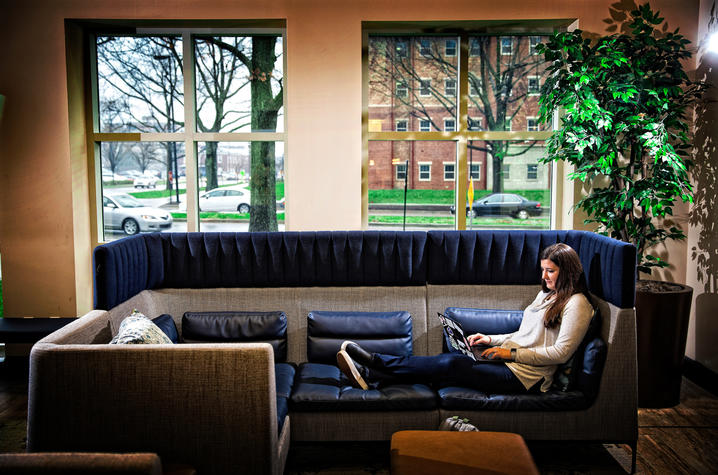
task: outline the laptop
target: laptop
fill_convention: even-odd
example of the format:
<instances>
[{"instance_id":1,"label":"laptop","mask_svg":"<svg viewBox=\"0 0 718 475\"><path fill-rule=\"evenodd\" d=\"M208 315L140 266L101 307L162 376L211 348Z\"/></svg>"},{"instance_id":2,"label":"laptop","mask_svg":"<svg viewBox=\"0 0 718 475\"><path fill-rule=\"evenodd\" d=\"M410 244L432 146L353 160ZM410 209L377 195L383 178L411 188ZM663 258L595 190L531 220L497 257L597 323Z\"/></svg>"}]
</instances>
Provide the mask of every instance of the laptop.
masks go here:
<instances>
[{"instance_id":1,"label":"laptop","mask_svg":"<svg viewBox=\"0 0 718 475\"><path fill-rule=\"evenodd\" d=\"M458 321L439 312L436 312L442 324L445 337L452 348L471 358L475 361L480 362L501 363L506 361L499 358L494 359L485 357L480 354L490 346L484 345L480 345L472 346L469 344L462 326Z\"/></svg>"}]
</instances>

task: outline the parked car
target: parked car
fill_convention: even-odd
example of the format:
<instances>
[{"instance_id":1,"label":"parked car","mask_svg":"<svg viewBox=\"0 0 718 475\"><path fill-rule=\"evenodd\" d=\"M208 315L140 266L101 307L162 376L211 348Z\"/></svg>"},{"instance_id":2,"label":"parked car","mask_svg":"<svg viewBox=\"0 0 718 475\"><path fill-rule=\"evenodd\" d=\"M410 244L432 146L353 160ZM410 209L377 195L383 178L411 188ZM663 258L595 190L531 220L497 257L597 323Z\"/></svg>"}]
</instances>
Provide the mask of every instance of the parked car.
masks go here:
<instances>
[{"instance_id":1,"label":"parked car","mask_svg":"<svg viewBox=\"0 0 718 475\"><path fill-rule=\"evenodd\" d=\"M116 173L114 174L110 171L106 170L102 170L102 181L105 182L116 182L129 181L130 179L129 177L121 175Z\"/></svg>"},{"instance_id":2,"label":"parked car","mask_svg":"<svg viewBox=\"0 0 718 475\"><path fill-rule=\"evenodd\" d=\"M104 227L107 229L121 229L125 234L132 235L140 232L155 231L171 228L173 221L172 216L164 210L157 208L147 206L135 198L127 194L121 193L109 195L103 195L103 207Z\"/></svg>"},{"instance_id":3,"label":"parked car","mask_svg":"<svg viewBox=\"0 0 718 475\"><path fill-rule=\"evenodd\" d=\"M154 176L142 175L144 176L139 176L135 178L133 184L135 188L155 188L158 180Z\"/></svg>"},{"instance_id":4,"label":"parked car","mask_svg":"<svg viewBox=\"0 0 718 475\"><path fill-rule=\"evenodd\" d=\"M467 204L466 209L467 217L486 216L499 216L503 215L512 216L518 219L526 219L530 216L540 216L542 213L541 203L536 201L529 200L519 195L510 193L494 193L474 201L471 207ZM450 212L455 215L455 208L451 205Z\"/></svg>"},{"instance_id":5,"label":"parked car","mask_svg":"<svg viewBox=\"0 0 718 475\"><path fill-rule=\"evenodd\" d=\"M199 211L208 212L230 212L249 213L251 208L251 192L246 187L246 185L234 185L232 186L223 187L213 189L204 193L199 196ZM282 212L285 208L285 197L276 201L276 209ZM179 206L180 211L186 211L186 202L182 197Z\"/></svg>"},{"instance_id":6,"label":"parked car","mask_svg":"<svg viewBox=\"0 0 718 475\"><path fill-rule=\"evenodd\" d=\"M229 212L250 213L251 194L249 190L242 186L231 186L214 189L206 192L199 196L199 211Z\"/></svg>"}]
</instances>

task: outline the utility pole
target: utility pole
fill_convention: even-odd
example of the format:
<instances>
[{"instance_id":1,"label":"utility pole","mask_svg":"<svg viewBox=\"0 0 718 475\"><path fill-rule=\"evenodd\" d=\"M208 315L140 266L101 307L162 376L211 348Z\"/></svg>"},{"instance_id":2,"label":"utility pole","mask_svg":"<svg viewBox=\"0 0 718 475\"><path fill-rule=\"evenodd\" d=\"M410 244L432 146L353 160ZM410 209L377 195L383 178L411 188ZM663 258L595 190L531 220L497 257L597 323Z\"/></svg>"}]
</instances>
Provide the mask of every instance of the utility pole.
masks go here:
<instances>
[{"instance_id":1,"label":"utility pole","mask_svg":"<svg viewBox=\"0 0 718 475\"><path fill-rule=\"evenodd\" d=\"M403 219L403 229L405 232L406 224L407 201L408 178L409 174L409 162L408 158L405 162L405 177L404 196Z\"/></svg>"}]
</instances>

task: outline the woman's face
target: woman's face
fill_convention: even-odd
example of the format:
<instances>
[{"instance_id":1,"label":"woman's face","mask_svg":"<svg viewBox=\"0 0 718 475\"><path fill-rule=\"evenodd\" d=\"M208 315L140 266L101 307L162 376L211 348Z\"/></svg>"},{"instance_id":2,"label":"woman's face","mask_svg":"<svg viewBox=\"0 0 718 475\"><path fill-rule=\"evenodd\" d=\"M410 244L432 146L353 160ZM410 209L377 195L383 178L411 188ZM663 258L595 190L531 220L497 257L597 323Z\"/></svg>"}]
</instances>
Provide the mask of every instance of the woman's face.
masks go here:
<instances>
[{"instance_id":1,"label":"woman's face","mask_svg":"<svg viewBox=\"0 0 718 475\"><path fill-rule=\"evenodd\" d=\"M549 259L542 259L541 262L542 279L545 283L547 288L550 290L556 290L556 284L558 277L560 271L558 267L554 262Z\"/></svg>"}]
</instances>

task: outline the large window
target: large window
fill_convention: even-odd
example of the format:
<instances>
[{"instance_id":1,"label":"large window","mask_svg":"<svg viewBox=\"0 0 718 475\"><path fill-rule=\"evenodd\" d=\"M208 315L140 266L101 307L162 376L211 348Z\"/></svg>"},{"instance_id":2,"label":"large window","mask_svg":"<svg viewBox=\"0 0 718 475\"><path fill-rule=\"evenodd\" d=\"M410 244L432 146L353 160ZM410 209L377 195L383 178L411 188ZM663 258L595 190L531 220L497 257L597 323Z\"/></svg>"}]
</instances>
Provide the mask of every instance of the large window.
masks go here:
<instances>
[{"instance_id":1,"label":"large window","mask_svg":"<svg viewBox=\"0 0 718 475\"><path fill-rule=\"evenodd\" d=\"M183 29L169 31L163 28L159 34L149 30L129 34L98 34L92 37L94 57L91 67L94 78L92 141L95 145L95 172L99 221L98 240L112 240L128 234L150 231L271 231L284 229L285 110L284 105L284 44L283 29L252 30L251 34L236 30L218 31Z\"/></svg>"},{"instance_id":2,"label":"large window","mask_svg":"<svg viewBox=\"0 0 718 475\"><path fill-rule=\"evenodd\" d=\"M364 133L367 162L367 226L371 228L388 227L388 210L395 204L398 216L403 210L403 188L407 187L407 221L401 226L413 229L503 227L550 228L551 188L551 166L538 163L545 150L543 142L551 133L540 128L537 119L539 109L538 90L547 69L542 56L535 54L535 47L544 37L537 33L514 35L503 32L474 34L465 30L452 35L396 35L396 24L392 33L381 31L381 23L367 24L365 65L366 107L367 112ZM515 203L539 200L544 215L517 213ZM401 83L417 85L418 89L399 99L394 88ZM406 129L392 127L397 117L409 117ZM392 163L402 163L407 169L406 175L393 172ZM476 205L468 206L469 179ZM491 204L497 199L502 203L499 208ZM493 195L502 195L490 202L486 200ZM517 173L509 174L512 165L516 166ZM433 168L444 172L431 173ZM400 48L405 54L395 54ZM367 123L375 124L370 130Z\"/></svg>"}]
</instances>

